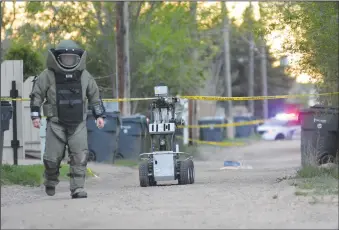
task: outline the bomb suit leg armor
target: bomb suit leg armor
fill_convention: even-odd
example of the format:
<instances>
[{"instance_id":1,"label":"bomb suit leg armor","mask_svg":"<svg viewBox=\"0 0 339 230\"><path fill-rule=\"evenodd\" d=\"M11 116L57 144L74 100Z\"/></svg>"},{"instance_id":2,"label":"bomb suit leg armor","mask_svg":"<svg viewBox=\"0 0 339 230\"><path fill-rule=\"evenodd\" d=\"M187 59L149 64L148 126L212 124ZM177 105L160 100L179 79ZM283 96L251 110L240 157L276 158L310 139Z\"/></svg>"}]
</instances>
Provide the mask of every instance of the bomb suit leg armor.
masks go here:
<instances>
[{"instance_id":1,"label":"bomb suit leg armor","mask_svg":"<svg viewBox=\"0 0 339 230\"><path fill-rule=\"evenodd\" d=\"M68 144L69 148L70 166L70 174L69 172L70 180L70 188L72 195L72 197L77 198L77 196L83 197L84 196L88 196L84 189L85 184L85 180L87 169L87 165L88 153L89 153L87 145L87 133L86 122L81 122L77 127L72 129L68 129Z\"/></svg>"},{"instance_id":2,"label":"bomb suit leg armor","mask_svg":"<svg viewBox=\"0 0 339 230\"><path fill-rule=\"evenodd\" d=\"M74 42L70 40L64 40L54 49L48 50L47 65L48 69L44 70L38 77L35 82L32 90L31 99L31 116L33 120L41 117L40 112L40 108L42 105L44 114L47 118L46 148L44 156L46 193L49 195L54 195L55 186L58 184L58 179L60 163L64 156L64 147L68 145L70 160L70 188L72 198L86 198L87 194L84 189L88 154L87 131L86 125L87 109L86 98L96 119L103 118L105 110L101 101L98 87L94 79L86 69L86 59L87 53L83 50Z\"/></svg>"},{"instance_id":3,"label":"bomb suit leg armor","mask_svg":"<svg viewBox=\"0 0 339 230\"><path fill-rule=\"evenodd\" d=\"M49 121L47 124L46 143L46 148L44 156L45 174L45 180L44 184L46 187L46 193L49 195L55 195L55 187L58 183L59 170L61 161L64 157L65 145L68 144L68 148L70 160L70 170L69 174L70 180L70 187L72 198L83 198L87 196L87 194L84 189L85 183L87 160L88 155L87 140L87 134L86 123L82 122L78 125L74 127L65 127L57 123Z\"/></svg>"},{"instance_id":4,"label":"bomb suit leg armor","mask_svg":"<svg viewBox=\"0 0 339 230\"><path fill-rule=\"evenodd\" d=\"M45 168L44 177L45 179L44 184L46 188L46 192L49 196L53 196L55 193L55 187L59 182L58 178L59 176L59 172L60 164L64 156L64 152L65 144L67 140L65 133L65 129L61 126L54 122L48 121L46 129L46 141L45 152L43 158Z\"/></svg>"}]
</instances>

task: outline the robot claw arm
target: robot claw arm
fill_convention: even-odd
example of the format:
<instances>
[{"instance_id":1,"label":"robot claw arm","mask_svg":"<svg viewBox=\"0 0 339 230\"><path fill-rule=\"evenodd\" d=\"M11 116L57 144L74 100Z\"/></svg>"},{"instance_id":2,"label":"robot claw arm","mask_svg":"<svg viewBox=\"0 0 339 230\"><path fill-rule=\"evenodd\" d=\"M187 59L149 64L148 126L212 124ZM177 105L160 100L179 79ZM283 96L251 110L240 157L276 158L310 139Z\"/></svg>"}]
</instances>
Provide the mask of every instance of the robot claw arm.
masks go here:
<instances>
[{"instance_id":1,"label":"robot claw arm","mask_svg":"<svg viewBox=\"0 0 339 230\"><path fill-rule=\"evenodd\" d=\"M154 92L157 99L151 104L150 108L151 116L151 123L175 123L176 126L184 124L184 120L182 118L182 106L181 106L179 98L177 97L168 96L168 87L163 85L159 86L154 87Z\"/></svg>"}]
</instances>

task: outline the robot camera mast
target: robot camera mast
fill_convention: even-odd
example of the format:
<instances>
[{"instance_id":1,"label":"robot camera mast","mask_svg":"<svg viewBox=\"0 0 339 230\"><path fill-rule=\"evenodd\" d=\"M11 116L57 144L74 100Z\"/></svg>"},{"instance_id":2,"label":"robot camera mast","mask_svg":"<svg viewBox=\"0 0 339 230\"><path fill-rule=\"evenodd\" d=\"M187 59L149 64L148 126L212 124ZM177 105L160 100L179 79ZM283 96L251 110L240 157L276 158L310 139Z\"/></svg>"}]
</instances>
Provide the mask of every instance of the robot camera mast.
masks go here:
<instances>
[{"instance_id":1,"label":"robot camera mast","mask_svg":"<svg viewBox=\"0 0 339 230\"><path fill-rule=\"evenodd\" d=\"M176 123L175 112L176 104L178 101L178 97L172 97L168 96L168 86L156 86L154 88L155 96L158 98L152 102L151 107L151 124L149 124L149 130L150 134L172 134L175 132L177 121Z\"/></svg>"}]
</instances>

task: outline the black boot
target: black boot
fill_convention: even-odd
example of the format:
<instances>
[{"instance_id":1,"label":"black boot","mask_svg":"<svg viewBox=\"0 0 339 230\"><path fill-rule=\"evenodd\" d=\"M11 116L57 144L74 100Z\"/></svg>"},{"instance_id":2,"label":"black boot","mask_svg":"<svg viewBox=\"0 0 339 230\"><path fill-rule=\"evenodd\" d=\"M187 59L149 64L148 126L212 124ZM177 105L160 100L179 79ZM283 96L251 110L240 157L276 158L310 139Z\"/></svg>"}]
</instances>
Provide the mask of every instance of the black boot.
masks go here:
<instances>
[{"instance_id":1,"label":"black boot","mask_svg":"<svg viewBox=\"0 0 339 230\"><path fill-rule=\"evenodd\" d=\"M72 189L71 195L72 199L83 198L87 198L87 193L84 189L80 188L77 189L73 190Z\"/></svg>"},{"instance_id":2,"label":"black boot","mask_svg":"<svg viewBox=\"0 0 339 230\"><path fill-rule=\"evenodd\" d=\"M59 173L60 163L58 163L50 161L44 159L45 172L44 173L45 182L44 183L45 187L45 191L48 196L54 196L55 194L55 186L59 183L58 176L59 178Z\"/></svg>"},{"instance_id":3,"label":"black boot","mask_svg":"<svg viewBox=\"0 0 339 230\"><path fill-rule=\"evenodd\" d=\"M51 186L45 186L45 191L48 196L54 196L55 194L55 187Z\"/></svg>"}]
</instances>

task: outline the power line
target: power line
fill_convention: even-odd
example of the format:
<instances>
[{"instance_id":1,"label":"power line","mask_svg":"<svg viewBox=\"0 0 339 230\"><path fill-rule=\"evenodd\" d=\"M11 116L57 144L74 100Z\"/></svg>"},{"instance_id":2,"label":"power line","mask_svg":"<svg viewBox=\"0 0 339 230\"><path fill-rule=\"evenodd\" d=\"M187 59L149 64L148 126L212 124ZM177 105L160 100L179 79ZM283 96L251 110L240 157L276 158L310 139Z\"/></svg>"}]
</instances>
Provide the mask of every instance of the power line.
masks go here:
<instances>
[{"instance_id":1,"label":"power line","mask_svg":"<svg viewBox=\"0 0 339 230\"><path fill-rule=\"evenodd\" d=\"M115 73L111 73L111 74L105 76L95 77L93 78L96 80L98 80L108 78L113 76L114 74L115 76Z\"/></svg>"}]
</instances>

